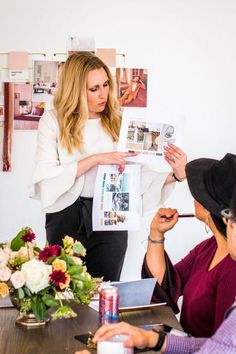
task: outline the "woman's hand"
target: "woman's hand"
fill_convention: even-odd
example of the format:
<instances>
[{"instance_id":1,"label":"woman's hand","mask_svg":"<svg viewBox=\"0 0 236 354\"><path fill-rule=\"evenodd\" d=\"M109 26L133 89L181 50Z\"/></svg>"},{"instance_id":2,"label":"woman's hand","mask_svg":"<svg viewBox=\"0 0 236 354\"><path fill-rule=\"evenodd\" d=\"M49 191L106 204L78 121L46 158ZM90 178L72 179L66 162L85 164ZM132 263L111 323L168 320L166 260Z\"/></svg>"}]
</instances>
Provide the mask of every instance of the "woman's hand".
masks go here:
<instances>
[{"instance_id":1,"label":"woman's hand","mask_svg":"<svg viewBox=\"0 0 236 354\"><path fill-rule=\"evenodd\" d=\"M93 155L93 157L95 160L97 165L112 165L114 164L119 166L119 172L121 173L124 171L126 162L125 159L125 157L129 157L138 155L138 153L130 152L110 152L108 153L101 153Z\"/></svg>"},{"instance_id":2,"label":"woman's hand","mask_svg":"<svg viewBox=\"0 0 236 354\"><path fill-rule=\"evenodd\" d=\"M76 351L75 354L90 354L92 353L87 350L83 350L81 351Z\"/></svg>"},{"instance_id":3,"label":"woman's hand","mask_svg":"<svg viewBox=\"0 0 236 354\"><path fill-rule=\"evenodd\" d=\"M180 180L186 177L185 168L187 161L187 155L179 148L173 144L169 144L169 145L164 147L165 151L165 159L170 165L176 177Z\"/></svg>"},{"instance_id":4,"label":"woman's hand","mask_svg":"<svg viewBox=\"0 0 236 354\"><path fill-rule=\"evenodd\" d=\"M160 208L154 217L151 223L150 230L150 237L154 239L161 235L162 235L162 239L164 233L169 230L172 229L177 222L178 220L178 213L176 209L166 208ZM157 237L154 236L156 235Z\"/></svg>"},{"instance_id":5,"label":"woman's hand","mask_svg":"<svg viewBox=\"0 0 236 354\"><path fill-rule=\"evenodd\" d=\"M97 330L93 339L95 343L106 340L115 335L123 334L128 336L129 338L124 342L124 346L130 348L128 347L132 347L143 348L148 347L152 348L156 345L158 338L158 334L152 331L148 331L128 324L124 322L114 324L104 325Z\"/></svg>"}]
</instances>

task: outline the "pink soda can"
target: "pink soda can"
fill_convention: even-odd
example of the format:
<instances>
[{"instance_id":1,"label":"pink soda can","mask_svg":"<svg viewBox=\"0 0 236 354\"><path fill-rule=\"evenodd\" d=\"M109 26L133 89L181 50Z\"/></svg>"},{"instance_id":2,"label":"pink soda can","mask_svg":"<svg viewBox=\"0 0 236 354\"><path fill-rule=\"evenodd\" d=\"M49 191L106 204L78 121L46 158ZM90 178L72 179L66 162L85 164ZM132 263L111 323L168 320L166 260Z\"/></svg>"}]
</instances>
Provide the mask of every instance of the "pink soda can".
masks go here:
<instances>
[{"instance_id":1,"label":"pink soda can","mask_svg":"<svg viewBox=\"0 0 236 354\"><path fill-rule=\"evenodd\" d=\"M119 290L117 287L113 286L106 286L101 289L99 296L99 320L100 324L114 323L119 321Z\"/></svg>"}]
</instances>

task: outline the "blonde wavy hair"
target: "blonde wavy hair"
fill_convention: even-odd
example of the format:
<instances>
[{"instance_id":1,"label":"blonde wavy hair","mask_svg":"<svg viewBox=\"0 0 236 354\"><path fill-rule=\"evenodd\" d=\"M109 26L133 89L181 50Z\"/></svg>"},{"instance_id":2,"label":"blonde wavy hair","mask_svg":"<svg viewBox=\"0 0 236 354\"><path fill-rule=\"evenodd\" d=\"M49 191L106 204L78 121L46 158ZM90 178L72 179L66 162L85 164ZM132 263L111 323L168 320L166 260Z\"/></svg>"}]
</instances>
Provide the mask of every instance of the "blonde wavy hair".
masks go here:
<instances>
[{"instance_id":1,"label":"blonde wavy hair","mask_svg":"<svg viewBox=\"0 0 236 354\"><path fill-rule=\"evenodd\" d=\"M103 68L105 70L109 80L109 92L107 102L104 110L101 114L101 121L103 129L110 135L113 141L117 141L119 135L121 120L120 108L118 102L116 88L110 71L106 65L96 56L89 52L79 52L71 55L66 61L62 68L59 78L59 80L53 103L59 125L60 141L69 153L72 153L73 149L77 149L81 152L84 152L83 129L89 117L89 113L87 103L86 84L88 73L92 70Z\"/></svg>"}]
</instances>

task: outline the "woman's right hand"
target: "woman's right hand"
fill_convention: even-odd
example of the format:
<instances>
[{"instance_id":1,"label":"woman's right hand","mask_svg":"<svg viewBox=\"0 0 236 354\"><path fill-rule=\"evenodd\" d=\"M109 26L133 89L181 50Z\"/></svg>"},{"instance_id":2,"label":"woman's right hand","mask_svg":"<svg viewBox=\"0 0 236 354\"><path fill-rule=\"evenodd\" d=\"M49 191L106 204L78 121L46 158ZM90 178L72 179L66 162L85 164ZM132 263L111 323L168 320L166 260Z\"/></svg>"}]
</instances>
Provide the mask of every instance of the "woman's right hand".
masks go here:
<instances>
[{"instance_id":1,"label":"woman's right hand","mask_svg":"<svg viewBox=\"0 0 236 354\"><path fill-rule=\"evenodd\" d=\"M97 330L93 339L94 342L97 343L100 341L104 341L110 338L115 335L123 334L128 336L128 339L123 342L124 346L128 348L134 347L140 348L153 347L157 344L158 334L152 331L148 331L135 326L133 326L125 322L120 322L115 324L108 324L104 325Z\"/></svg>"},{"instance_id":2,"label":"woman's right hand","mask_svg":"<svg viewBox=\"0 0 236 354\"><path fill-rule=\"evenodd\" d=\"M157 212L153 219L151 223L151 233L161 233L162 235L167 231L173 228L176 223L177 223L178 219L178 213L176 209L166 208L160 208Z\"/></svg>"},{"instance_id":3,"label":"woman's right hand","mask_svg":"<svg viewBox=\"0 0 236 354\"><path fill-rule=\"evenodd\" d=\"M139 153L129 152L109 152L107 153L101 153L93 155L94 159L96 160L96 164L99 165L118 165L119 167L119 172L121 173L124 171L126 162L125 159L125 157L137 156L138 154Z\"/></svg>"}]
</instances>

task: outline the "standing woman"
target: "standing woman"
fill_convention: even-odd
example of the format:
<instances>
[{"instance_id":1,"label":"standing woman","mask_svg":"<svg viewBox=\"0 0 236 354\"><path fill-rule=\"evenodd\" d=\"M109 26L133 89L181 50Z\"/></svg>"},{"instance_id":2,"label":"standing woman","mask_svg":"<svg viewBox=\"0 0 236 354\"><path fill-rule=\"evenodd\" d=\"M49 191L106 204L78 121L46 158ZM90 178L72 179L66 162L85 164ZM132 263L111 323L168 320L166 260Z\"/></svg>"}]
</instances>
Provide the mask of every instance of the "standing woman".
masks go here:
<instances>
[{"instance_id":1,"label":"standing woman","mask_svg":"<svg viewBox=\"0 0 236 354\"><path fill-rule=\"evenodd\" d=\"M122 267L127 247L127 231L92 232L92 205L95 179L98 165L117 165L121 173L125 167L125 158L136 154L115 152L120 131L121 117L116 92L111 74L107 66L97 57L91 53L83 52L70 55L62 69L54 100L54 109L46 112L39 121L36 160L36 165L32 182L31 197L41 200L43 210L46 214L46 231L47 241L51 244L61 244L63 236L69 235L80 241L88 251L85 259L88 270L92 276L103 276L105 280L119 280ZM182 175L187 157L182 152L181 157L173 161L175 175ZM170 175L160 174L158 182L158 189L162 190L164 183L174 182ZM172 151L175 147L171 148L166 152L170 156Z\"/></svg>"}]
</instances>

